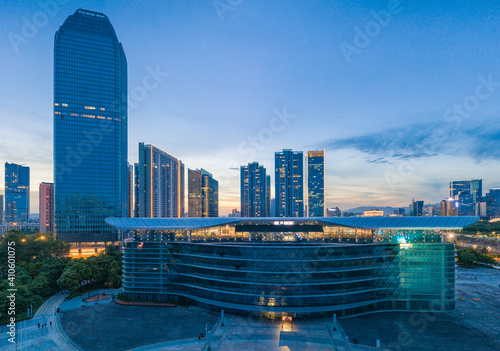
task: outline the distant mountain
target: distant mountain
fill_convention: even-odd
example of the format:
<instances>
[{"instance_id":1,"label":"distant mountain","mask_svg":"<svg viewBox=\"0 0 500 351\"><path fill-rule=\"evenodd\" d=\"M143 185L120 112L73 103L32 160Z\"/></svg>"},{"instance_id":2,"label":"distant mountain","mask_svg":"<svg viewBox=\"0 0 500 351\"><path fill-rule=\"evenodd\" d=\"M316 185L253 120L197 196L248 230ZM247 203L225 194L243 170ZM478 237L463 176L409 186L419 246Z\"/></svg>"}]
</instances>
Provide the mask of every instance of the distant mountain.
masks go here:
<instances>
[{"instance_id":1,"label":"distant mountain","mask_svg":"<svg viewBox=\"0 0 500 351\"><path fill-rule=\"evenodd\" d=\"M388 206L384 207L376 206L361 206L359 207L354 208L350 209L341 211L344 212L348 212L361 213L361 214L365 211L376 209L380 210L384 212L384 215L391 215L393 214L393 210L396 210L400 208L400 207L392 207ZM405 213L408 214L410 208L406 207L401 207L405 209Z\"/></svg>"}]
</instances>

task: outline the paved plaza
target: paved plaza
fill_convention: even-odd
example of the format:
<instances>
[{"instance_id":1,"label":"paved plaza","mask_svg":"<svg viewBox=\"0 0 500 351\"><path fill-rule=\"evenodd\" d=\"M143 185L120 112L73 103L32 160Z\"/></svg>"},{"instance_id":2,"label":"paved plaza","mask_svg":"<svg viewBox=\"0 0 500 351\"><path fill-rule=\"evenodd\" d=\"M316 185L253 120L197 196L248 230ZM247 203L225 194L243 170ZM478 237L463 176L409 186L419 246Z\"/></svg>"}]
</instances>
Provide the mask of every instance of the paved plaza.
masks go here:
<instances>
[{"instance_id":1,"label":"paved plaza","mask_svg":"<svg viewBox=\"0 0 500 351\"><path fill-rule=\"evenodd\" d=\"M468 269L457 267L457 278L456 282L457 298L462 298L456 301L456 310L448 313L382 313L342 319L341 323L348 336L352 339L356 339L363 344L374 345L377 338L381 339L382 345L391 350L418 351L446 351L450 350L471 351L500 351L500 271L495 269L479 268L472 268Z\"/></svg>"}]
</instances>

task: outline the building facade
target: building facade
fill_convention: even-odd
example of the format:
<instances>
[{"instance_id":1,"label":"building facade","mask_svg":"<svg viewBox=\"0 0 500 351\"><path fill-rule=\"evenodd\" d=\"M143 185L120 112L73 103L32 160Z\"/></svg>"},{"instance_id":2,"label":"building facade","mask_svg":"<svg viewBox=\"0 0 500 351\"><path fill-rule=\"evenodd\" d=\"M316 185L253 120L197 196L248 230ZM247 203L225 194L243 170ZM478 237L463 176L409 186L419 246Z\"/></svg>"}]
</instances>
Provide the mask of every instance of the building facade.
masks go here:
<instances>
[{"instance_id":1,"label":"building facade","mask_svg":"<svg viewBox=\"0 0 500 351\"><path fill-rule=\"evenodd\" d=\"M152 145L146 145L143 143L139 143L138 182L138 196L136 199L138 210L138 217L168 218L184 216L184 165L181 161L156 147Z\"/></svg>"},{"instance_id":2,"label":"building facade","mask_svg":"<svg viewBox=\"0 0 500 351\"><path fill-rule=\"evenodd\" d=\"M28 167L12 163L5 163L5 221L11 223L29 223L30 203L30 168Z\"/></svg>"},{"instance_id":3,"label":"building facade","mask_svg":"<svg viewBox=\"0 0 500 351\"><path fill-rule=\"evenodd\" d=\"M107 219L108 223L121 230L134 231L134 240L125 244L123 284L125 293L130 299L155 301L182 300L215 311L222 309L229 313L254 314L272 317L277 315L322 316L357 314L384 311L449 311L455 308L455 260L454 245L444 243L443 235L449 231L456 231L477 221L478 217L432 218L398 217L344 218L260 218L163 219L159 220L139 219Z\"/></svg>"},{"instance_id":4,"label":"building facade","mask_svg":"<svg viewBox=\"0 0 500 351\"><path fill-rule=\"evenodd\" d=\"M4 195L0 195L0 223L1 225L4 221Z\"/></svg>"},{"instance_id":5,"label":"building facade","mask_svg":"<svg viewBox=\"0 0 500 351\"><path fill-rule=\"evenodd\" d=\"M441 203L441 216L458 216L459 214L459 210L458 212L459 206L459 202L452 198L448 198L450 199L442 200Z\"/></svg>"},{"instance_id":6,"label":"building facade","mask_svg":"<svg viewBox=\"0 0 500 351\"><path fill-rule=\"evenodd\" d=\"M240 166L240 187L241 217L269 217L270 209L270 177L266 173L266 168L257 162L253 162L245 166Z\"/></svg>"},{"instance_id":7,"label":"building facade","mask_svg":"<svg viewBox=\"0 0 500 351\"><path fill-rule=\"evenodd\" d=\"M412 216L419 217L423 216L423 210L424 202L422 201L416 201L412 200L412 202L409 206L409 216Z\"/></svg>"},{"instance_id":8,"label":"building facade","mask_svg":"<svg viewBox=\"0 0 500 351\"><path fill-rule=\"evenodd\" d=\"M54 42L54 176L55 232L58 239L73 243L98 243L103 244L119 241L118 232L104 223L106 217L128 217L127 120L127 63L124 51L108 18L104 14L79 9L72 15L68 17L56 33Z\"/></svg>"},{"instance_id":9,"label":"building facade","mask_svg":"<svg viewBox=\"0 0 500 351\"><path fill-rule=\"evenodd\" d=\"M203 169L199 170L198 169L194 170L188 169L188 217L218 217L218 181L214 179L211 173Z\"/></svg>"},{"instance_id":10,"label":"building facade","mask_svg":"<svg viewBox=\"0 0 500 351\"><path fill-rule=\"evenodd\" d=\"M54 226L54 183L44 183L40 183L39 190L39 208L40 224L39 229L40 233L53 232Z\"/></svg>"},{"instance_id":11,"label":"building facade","mask_svg":"<svg viewBox=\"0 0 500 351\"><path fill-rule=\"evenodd\" d=\"M306 154L307 180L307 217L323 217L325 214L325 210L324 206L325 200L324 190L325 184L325 165L324 150L317 151L308 151Z\"/></svg>"},{"instance_id":12,"label":"building facade","mask_svg":"<svg viewBox=\"0 0 500 351\"><path fill-rule=\"evenodd\" d=\"M457 210L459 215L467 216L473 214L475 210L475 204L481 200L482 196L482 179L474 179L469 181L456 181L450 182L450 198L453 198L458 204Z\"/></svg>"},{"instance_id":13,"label":"building facade","mask_svg":"<svg viewBox=\"0 0 500 351\"><path fill-rule=\"evenodd\" d=\"M128 215L129 219L134 217L135 205L134 199L135 191L135 180L134 165L130 164L128 164Z\"/></svg>"},{"instance_id":14,"label":"building facade","mask_svg":"<svg viewBox=\"0 0 500 351\"><path fill-rule=\"evenodd\" d=\"M293 151L290 149L283 149L283 152L275 152L275 185L276 217L304 217L304 200L303 171L303 153L300 151Z\"/></svg>"}]
</instances>

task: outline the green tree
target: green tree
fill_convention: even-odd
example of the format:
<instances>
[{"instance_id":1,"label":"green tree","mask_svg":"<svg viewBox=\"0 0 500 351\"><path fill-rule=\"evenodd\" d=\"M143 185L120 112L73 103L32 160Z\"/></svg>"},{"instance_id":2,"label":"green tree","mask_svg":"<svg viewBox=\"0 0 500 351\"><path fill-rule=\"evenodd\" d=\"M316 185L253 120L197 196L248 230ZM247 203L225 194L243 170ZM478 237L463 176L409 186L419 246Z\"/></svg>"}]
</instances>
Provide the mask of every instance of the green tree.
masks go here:
<instances>
[{"instance_id":1,"label":"green tree","mask_svg":"<svg viewBox=\"0 0 500 351\"><path fill-rule=\"evenodd\" d=\"M77 290L80 286L81 281L79 275L76 270L72 269L65 269L61 276L57 281L58 286L62 288L63 289L69 289L69 290L73 291Z\"/></svg>"}]
</instances>

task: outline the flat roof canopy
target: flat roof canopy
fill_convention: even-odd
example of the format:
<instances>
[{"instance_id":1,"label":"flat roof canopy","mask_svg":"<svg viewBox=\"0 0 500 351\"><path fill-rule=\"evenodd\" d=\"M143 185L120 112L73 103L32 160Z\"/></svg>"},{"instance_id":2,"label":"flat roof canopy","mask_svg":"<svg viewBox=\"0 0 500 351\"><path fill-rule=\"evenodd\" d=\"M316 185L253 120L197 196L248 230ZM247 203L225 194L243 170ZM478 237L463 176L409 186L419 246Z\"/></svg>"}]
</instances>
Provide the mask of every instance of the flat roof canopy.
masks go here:
<instances>
[{"instance_id":1,"label":"flat roof canopy","mask_svg":"<svg viewBox=\"0 0 500 351\"><path fill-rule=\"evenodd\" d=\"M282 226L291 225L321 224L354 228L375 230L379 229L390 230L461 230L466 226L479 221L479 217L473 216L461 216L439 217L434 217L310 217L306 218L288 217L250 217L236 218L222 217L200 218L107 218L106 223L120 230L191 230L207 228L233 224L248 225L278 225Z\"/></svg>"}]
</instances>

